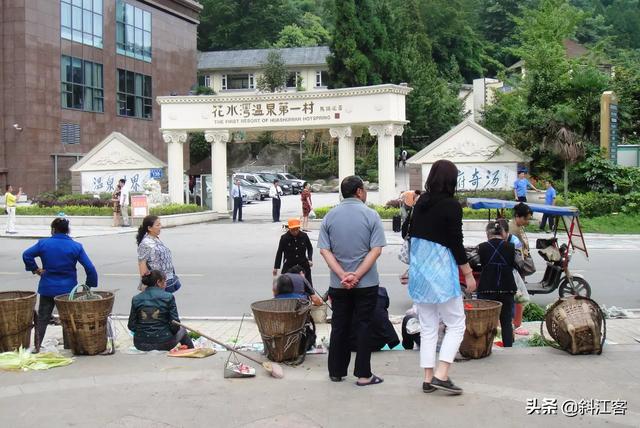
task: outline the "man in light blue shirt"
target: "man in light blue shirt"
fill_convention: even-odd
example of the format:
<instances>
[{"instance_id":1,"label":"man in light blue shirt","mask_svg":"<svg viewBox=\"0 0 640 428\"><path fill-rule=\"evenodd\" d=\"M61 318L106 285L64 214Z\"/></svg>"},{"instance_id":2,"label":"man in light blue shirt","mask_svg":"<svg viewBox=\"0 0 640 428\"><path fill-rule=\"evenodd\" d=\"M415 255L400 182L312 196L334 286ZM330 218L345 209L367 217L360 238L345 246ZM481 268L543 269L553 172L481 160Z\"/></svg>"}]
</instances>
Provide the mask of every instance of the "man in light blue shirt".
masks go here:
<instances>
[{"instance_id":1,"label":"man in light blue shirt","mask_svg":"<svg viewBox=\"0 0 640 428\"><path fill-rule=\"evenodd\" d=\"M379 283L376 261L386 243L383 226L379 216L376 212L365 205L367 193L362 180L356 176L348 176L341 182L341 192L344 199L339 205L330 210L323 220L318 241L320 252L331 271L329 296L331 297L333 314L328 363L329 374L332 381L339 382L346 376L351 356L350 343L352 321L354 317L359 328L357 332L358 339L354 375L358 378L357 385L364 386L381 383L383 380L371 372L370 358L371 352L368 343L371 319L376 306Z\"/></svg>"},{"instance_id":2,"label":"man in light blue shirt","mask_svg":"<svg viewBox=\"0 0 640 428\"><path fill-rule=\"evenodd\" d=\"M531 188L537 192L542 192L531 184L525 176L525 171L519 171L518 175L518 179L514 183L514 195L516 200L520 202L527 202L527 192L528 188Z\"/></svg>"},{"instance_id":3,"label":"man in light blue shirt","mask_svg":"<svg viewBox=\"0 0 640 428\"><path fill-rule=\"evenodd\" d=\"M236 178L235 183L232 187L231 191L231 195L233 199L233 222L236 222L237 217L239 222L242 222L242 192L239 178L238 180Z\"/></svg>"},{"instance_id":4,"label":"man in light blue shirt","mask_svg":"<svg viewBox=\"0 0 640 428\"><path fill-rule=\"evenodd\" d=\"M545 196L545 204L553 206L556 205L556 199L557 193L555 189L551 180L546 180L545 183L546 187ZM555 224L555 217L544 213L540 225L540 230L546 232L546 226L548 222L550 229L554 228Z\"/></svg>"}]
</instances>

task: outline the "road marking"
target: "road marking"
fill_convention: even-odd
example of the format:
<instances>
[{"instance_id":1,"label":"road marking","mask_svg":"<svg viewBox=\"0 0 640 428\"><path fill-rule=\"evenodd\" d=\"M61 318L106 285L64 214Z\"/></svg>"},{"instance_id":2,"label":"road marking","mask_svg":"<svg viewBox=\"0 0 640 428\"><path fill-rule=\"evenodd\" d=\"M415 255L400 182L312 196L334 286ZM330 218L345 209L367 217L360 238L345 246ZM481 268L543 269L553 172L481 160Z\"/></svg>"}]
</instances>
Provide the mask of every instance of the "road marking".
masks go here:
<instances>
[{"instance_id":1,"label":"road marking","mask_svg":"<svg viewBox=\"0 0 640 428\"><path fill-rule=\"evenodd\" d=\"M125 277L138 277L141 275L138 273L134 273L136 274L130 273L105 273L107 274L102 274L102 276ZM206 275L202 274L180 274L179 277L203 277Z\"/></svg>"},{"instance_id":2,"label":"road marking","mask_svg":"<svg viewBox=\"0 0 640 428\"><path fill-rule=\"evenodd\" d=\"M20 272L0 272L0 275L19 275L22 273ZM27 273L26 270L25 273Z\"/></svg>"}]
</instances>

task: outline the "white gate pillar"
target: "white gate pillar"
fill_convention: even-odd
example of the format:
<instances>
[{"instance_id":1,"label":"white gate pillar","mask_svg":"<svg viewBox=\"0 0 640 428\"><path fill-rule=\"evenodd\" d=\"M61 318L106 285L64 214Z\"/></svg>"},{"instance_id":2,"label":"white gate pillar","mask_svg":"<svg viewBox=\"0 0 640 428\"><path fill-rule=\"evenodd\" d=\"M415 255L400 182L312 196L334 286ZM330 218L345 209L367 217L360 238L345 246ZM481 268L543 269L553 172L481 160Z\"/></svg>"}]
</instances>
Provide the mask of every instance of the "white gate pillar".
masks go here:
<instances>
[{"instance_id":1,"label":"white gate pillar","mask_svg":"<svg viewBox=\"0 0 640 428\"><path fill-rule=\"evenodd\" d=\"M345 177L350 176L355 174L355 138L361 136L363 130L347 126L330 128L330 134L332 138L338 138L338 157L339 185Z\"/></svg>"},{"instance_id":2,"label":"white gate pillar","mask_svg":"<svg viewBox=\"0 0 640 428\"><path fill-rule=\"evenodd\" d=\"M228 214L227 203L227 153L226 149L227 143L230 138L229 130L208 130L204 132L206 142L211 143L212 181L212 212Z\"/></svg>"},{"instance_id":3,"label":"white gate pillar","mask_svg":"<svg viewBox=\"0 0 640 428\"><path fill-rule=\"evenodd\" d=\"M382 125L375 125L369 126L369 133L373 136L377 136L378 142L378 169L379 191L379 204L383 205L388 201L397 198L395 187L395 160L394 137L403 133L403 125L395 124L384 124Z\"/></svg>"},{"instance_id":4,"label":"white gate pillar","mask_svg":"<svg viewBox=\"0 0 640 428\"><path fill-rule=\"evenodd\" d=\"M184 175L183 145L187 140L187 131L162 131L163 141L167 144L168 184L169 195L171 203L184 204L184 183L183 179Z\"/></svg>"}]
</instances>

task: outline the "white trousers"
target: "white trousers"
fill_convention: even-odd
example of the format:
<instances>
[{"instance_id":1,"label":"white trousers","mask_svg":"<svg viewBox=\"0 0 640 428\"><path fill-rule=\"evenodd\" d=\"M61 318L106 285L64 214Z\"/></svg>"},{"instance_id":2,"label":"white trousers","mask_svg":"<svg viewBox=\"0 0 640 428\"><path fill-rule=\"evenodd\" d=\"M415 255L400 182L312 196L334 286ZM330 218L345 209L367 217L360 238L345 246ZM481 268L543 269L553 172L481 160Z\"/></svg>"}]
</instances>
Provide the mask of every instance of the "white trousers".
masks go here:
<instances>
[{"instance_id":1,"label":"white trousers","mask_svg":"<svg viewBox=\"0 0 640 428\"><path fill-rule=\"evenodd\" d=\"M15 223L16 211L16 207L8 207L6 208L8 213L7 218L7 223L6 232L15 232Z\"/></svg>"},{"instance_id":2,"label":"white trousers","mask_svg":"<svg viewBox=\"0 0 640 428\"><path fill-rule=\"evenodd\" d=\"M423 368L435 368L436 364L436 351L438 339L439 323L441 319L447 328L440 348L439 359L441 361L452 363L463 339L465 330L465 316L462 296L438 304L420 303L416 303L417 312L421 328L420 357L420 366Z\"/></svg>"},{"instance_id":3,"label":"white trousers","mask_svg":"<svg viewBox=\"0 0 640 428\"><path fill-rule=\"evenodd\" d=\"M128 226L130 226L129 213L129 205L121 205L121 213L123 224L123 225Z\"/></svg>"}]
</instances>

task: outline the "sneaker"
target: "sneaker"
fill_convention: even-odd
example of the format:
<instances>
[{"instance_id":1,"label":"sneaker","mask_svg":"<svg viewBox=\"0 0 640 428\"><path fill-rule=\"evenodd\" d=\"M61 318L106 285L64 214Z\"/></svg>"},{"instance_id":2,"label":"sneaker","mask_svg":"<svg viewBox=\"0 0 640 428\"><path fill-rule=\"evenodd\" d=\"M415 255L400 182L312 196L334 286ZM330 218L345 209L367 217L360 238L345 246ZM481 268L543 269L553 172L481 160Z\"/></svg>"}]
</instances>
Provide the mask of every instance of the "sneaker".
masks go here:
<instances>
[{"instance_id":1,"label":"sneaker","mask_svg":"<svg viewBox=\"0 0 640 428\"><path fill-rule=\"evenodd\" d=\"M431 393L435 391L438 389L431 385L431 383L427 382L423 382L422 387L423 392L426 393Z\"/></svg>"},{"instance_id":2,"label":"sneaker","mask_svg":"<svg viewBox=\"0 0 640 428\"><path fill-rule=\"evenodd\" d=\"M431 384L434 388L442 390L450 393L455 395L459 395L463 393L463 389L455 385L450 378L444 381L439 379L434 376L432 379Z\"/></svg>"}]
</instances>

